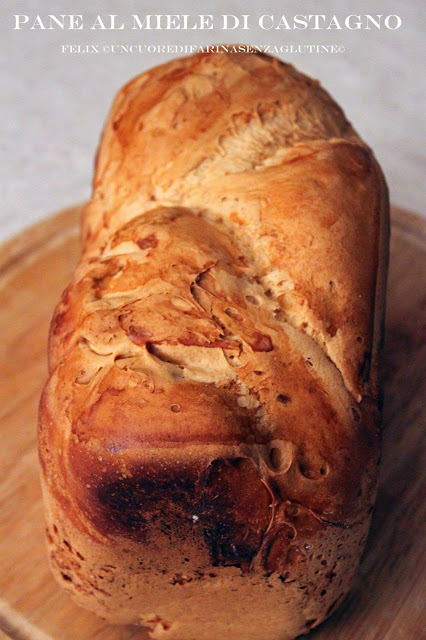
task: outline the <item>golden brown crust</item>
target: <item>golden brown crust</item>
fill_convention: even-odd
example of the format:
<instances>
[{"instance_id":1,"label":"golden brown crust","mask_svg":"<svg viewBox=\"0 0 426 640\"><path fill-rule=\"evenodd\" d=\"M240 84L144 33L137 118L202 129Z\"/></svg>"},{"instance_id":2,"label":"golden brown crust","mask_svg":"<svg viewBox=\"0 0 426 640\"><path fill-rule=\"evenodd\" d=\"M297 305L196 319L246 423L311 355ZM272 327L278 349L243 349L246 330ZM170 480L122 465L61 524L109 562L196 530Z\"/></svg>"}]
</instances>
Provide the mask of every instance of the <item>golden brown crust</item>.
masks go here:
<instances>
[{"instance_id":1,"label":"golden brown crust","mask_svg":"<svg viewBox=\"0 0 426 640\"><path fill-rule=\"evenodd\" d=\"M214 565L233 577L236 566L242 579L262 585L250 608L276 597L277 576L284 595L287 583L326 585L329 595L291 596L291 606L278 623L288 622L288 639L319 622L348 588L365 537L374 495L379 447L377 397L377 373L386 268L388 203L384 180L372 153L358 138L341 111L318 84L276 60L265 56L213 54L173 61L132 80L116 97L98 153L93 196L83 214L84 253L72 283L63 296L52 321L49 352L50 378L41 402L40 451L51 527L64 527L89 553L89 575L112 555L111 542L133 546L133 555L151 557L157 582L149 598L161 597L161 570L168 576L179 563L166 546L171 539L175 550L189 548L188 583ZM106 605L95 591L81 602L109 618L126 622L132 615L147 624L150 611L125 606L116 591ZM155 630L153 637L190 638L184 613L164 635ZM178 615L171 604L157 604L164 618ZM121 554L114 569L121 581L126 575ZM325 564L312 574L315 553L324 557ZM203 636L195 618L196 639L215 637L212 630ZM228 624L225 614L215 633ZM74 581L89 580L77 571ZM291 624L290 608L298 609Z\"/></svg>"}]
</instances>

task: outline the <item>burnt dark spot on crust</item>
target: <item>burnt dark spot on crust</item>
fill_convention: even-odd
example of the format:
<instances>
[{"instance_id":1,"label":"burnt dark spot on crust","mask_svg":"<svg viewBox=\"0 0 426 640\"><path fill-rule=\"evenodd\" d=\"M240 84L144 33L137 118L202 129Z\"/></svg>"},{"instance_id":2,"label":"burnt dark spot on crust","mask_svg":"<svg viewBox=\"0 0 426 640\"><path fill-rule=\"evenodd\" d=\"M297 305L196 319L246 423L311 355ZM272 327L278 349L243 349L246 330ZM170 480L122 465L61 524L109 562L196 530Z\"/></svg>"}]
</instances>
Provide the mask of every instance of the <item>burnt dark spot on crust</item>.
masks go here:
<instances>
[{"instance_id":1,"label":"burnt dark spot on crust","mask_svg":"<svg viewBox=\"0 0 426 640\"><path fill-rule=\"evenodd\" d=\"M151 234L143 238L137 240L137 243L139 247L143 250L149 248L154 248L158 246L158 240L155 235L154 233Z\"/></svg>"},{"instance_id":2,"label":"burnt dark spot on crust","mask_svg":"<svg viewBox=\"0 0 426 640\"><path fill-rule=\"evenodd\" d=\"M146 499L146 495L153 491L154 485L153 483L146 482L142 485L133 481L133 479L118 479L117 481L105 484L98 489L97 494L97 498L100 505L105 511L110 523L111 529L121 532L136 532L141 531L147 526L147 520L144 515L144 504Z\"/></svg>"},{"instance_id":3,"label":"burnt dark spot on crust","mask_svg":"<svg viewBox=\"0 0 426 640\"><path fill-rule=\"evenodd\" d=\"M253 462L246 458L218 459L212 463L206 479L203 499L202 518L205 539L209 547L214 565L235 565L247 570L259 547L270 518L271 495L262 481L258 470Z\"/></svg>"},{"instance_id":4,"label":"burnt dark spot on crust","mask_svg":"<svg viewBox=\"0 0 426 640\"><path fill-rule=\"evenodd\" d=\"M81 504L83 512L90 504L90 518L97 529L106 535L124 535L129 538L146 542L159 532L171 539L188 535L199 539L200 544L207 545L213 565L235 565L246 571L260 547L271 516L272 495L262 480L258 468L252 460L247 458L225 459L215 459L209 466L179 465L163 468L153 464L148 464L128 470L129 477L123 477L123 472L118 470L103 477L93 469L91 477L87 477L86 496Z\"/></svg>"},{"instance_id":5,"label":"burnt dark spot on crust","mask_svg":"<svg viewBox=\"0 0 426 640\"><path fill-rule=\"evenodd\" d=\"M197 508L199 488L194 470L177 467L177 468L162 469L147 466L131 471L131 477L125 478L118 474L94 488L95 500L91 506L97 505L96 512L91 514L99 528L106 533L123 534L134 539L145 540L149 531L153 532L156 528L169 537L184 522L189 522L191 513Z\"/></svg>"},{"instance_id":6,"label":"burnt dark spot on crust","mask_svg":"<svg viewBox=\"0 0 426 640\"><path fill-rule=\"evenodd\" d=\"M269 352L273 350L273 344L271 339L268 335L255 332L255 333L251 342L250 345L255 352Z\"/></svg>"},{"instance_id":7,"label":"burnt dark spot on crust","mask_svg":"<svg viewBox=\"0 0 426 640\"><path fill-rule=\"evenodd\" d=\"M291 402L291 400L290 396L283 394L279 394L276 399L279 403L286 404L290 402Z\"/></svg>"}]
</instances>

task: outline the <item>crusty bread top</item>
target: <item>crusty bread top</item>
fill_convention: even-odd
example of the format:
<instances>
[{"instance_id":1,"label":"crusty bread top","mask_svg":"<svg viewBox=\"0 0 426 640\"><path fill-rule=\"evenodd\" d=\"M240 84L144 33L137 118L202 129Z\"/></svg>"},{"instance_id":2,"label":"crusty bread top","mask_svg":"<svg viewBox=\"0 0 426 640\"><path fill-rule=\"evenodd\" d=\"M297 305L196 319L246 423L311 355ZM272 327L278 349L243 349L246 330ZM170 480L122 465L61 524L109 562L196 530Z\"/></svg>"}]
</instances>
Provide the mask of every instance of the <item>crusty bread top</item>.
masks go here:
<instances>
[{"instance_id":1,"label":"crusty bread top","mask_svg":"<svg viewBox=\"0 0 426 640\"><path fill-rule=\"evenodd\" d=\"M235 233L247 261L254 266L265 290L271 290L288 322L314 337L339 369L345 384L359 402L363 393L377 393L377 379L367 374L371 358L380 219L386 187L370 150L360 141L341 111L319 84L273 58L250 54L223 54L198 55L174 61L142 74L124 87L115 99L98 154L93 197L83 216L86 246L96 238L98 246L125 223L158 205L185 206L205 214L210 220L223 220L229 233Z\"/></svg>"},{"instance_id":2,"label":"crusty bread top","mask_svg":"<svg viewBox=\"0 0 426 640\"><path fill-rule=\"evenodd\" d=\"M318 84L277 60L258 55L221 53L176 60L140 75L121 90L112 107L97 157L93 196L83 213L84 253L73 282L65 293L52 322L50 354L51 381L41 410L52 430L56 408L67 424L51 436L62 451L64 440L71 456L62 455L63 474L103 474L109 464L127 474L133 450L139 457L145 448L211 445L247 445L250 457L268 455L268 474L279 472L280 495L307 507L317 517L335 523L352 523L366 515L372 499L378 450L376 424L378 320L382 313L384 255L379 249L386 230L387 202L386 185L373 155L348 124L342 112ZM94 501L87 492L87 513Z\"/></svg>"}]
</instances>

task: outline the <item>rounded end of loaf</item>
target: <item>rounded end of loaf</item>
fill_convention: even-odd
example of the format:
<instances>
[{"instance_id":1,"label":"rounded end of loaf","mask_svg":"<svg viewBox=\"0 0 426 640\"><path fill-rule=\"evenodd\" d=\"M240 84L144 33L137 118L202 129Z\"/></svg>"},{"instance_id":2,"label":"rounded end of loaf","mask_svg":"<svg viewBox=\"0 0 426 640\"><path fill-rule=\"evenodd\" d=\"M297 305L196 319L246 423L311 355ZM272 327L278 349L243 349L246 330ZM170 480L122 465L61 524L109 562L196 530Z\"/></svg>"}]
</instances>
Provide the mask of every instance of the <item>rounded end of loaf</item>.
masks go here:
<instances>
[{"instance_id":1,"label":"rounded end of loaf","mask_svg":"<svg viewBox=\"0 0 426 640\"><path fill-rule=\"evenodd\" d=\"M96 542L88 533L80 532L70 521L49 491L45 488L48 548L51 568L56 579L77 604L114 624L132 624L147 627L154 640L212 640L216 638L236 637L241 640L290 640L311 630L337 609L351 588L368 528L368 522L364 522L347 531L341 531L331 527L322 528L303 545L297 539L289 546L290 527L277 533L268 550L267 571L257 568L248 573L239 566L212 564L210 556L191 533L190 527L178 537L167 532L160 532L148 544L118 537ZM277 564L282 566L279 572L275 571Z\"/></svg>"}]
</instances>

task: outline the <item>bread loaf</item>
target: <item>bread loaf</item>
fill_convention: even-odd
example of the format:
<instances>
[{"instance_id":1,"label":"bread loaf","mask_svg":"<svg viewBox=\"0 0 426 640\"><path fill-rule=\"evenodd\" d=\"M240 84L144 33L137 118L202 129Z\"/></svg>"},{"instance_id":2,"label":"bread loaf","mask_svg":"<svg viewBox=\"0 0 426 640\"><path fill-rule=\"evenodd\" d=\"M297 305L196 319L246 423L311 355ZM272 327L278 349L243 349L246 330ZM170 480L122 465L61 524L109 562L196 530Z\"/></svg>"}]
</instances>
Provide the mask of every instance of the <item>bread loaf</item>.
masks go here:
<instances>
[{"instance_id":1,"label":"bread loaf","mask_svg":"<svg viewBox=\"0 0 426 640\"><path fill-rule=\"evenodd\" d=\"M286 640L309 631L336 609L350 588L366 540L374 498L379 450L378 363L382 333L388 242L388 197L384 178L370 149L361 141L338 106L318 84L280 61L263 55L215 53L176 60L142 74L120 90L108 118L97 155L92 197L82 214L82 256L71 283L62 296L51 325L49 353L50 376L41 399L39 441L50 560L54 574L76 602L112 622L146 625L155 640Z\"/></svg>"}]
</instances>

